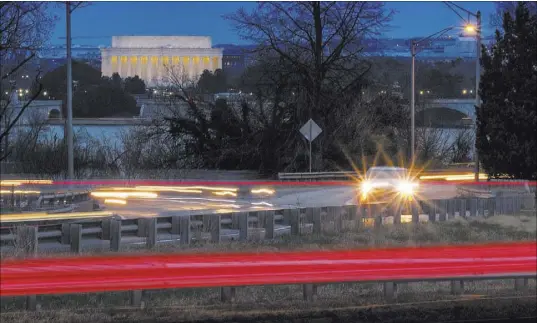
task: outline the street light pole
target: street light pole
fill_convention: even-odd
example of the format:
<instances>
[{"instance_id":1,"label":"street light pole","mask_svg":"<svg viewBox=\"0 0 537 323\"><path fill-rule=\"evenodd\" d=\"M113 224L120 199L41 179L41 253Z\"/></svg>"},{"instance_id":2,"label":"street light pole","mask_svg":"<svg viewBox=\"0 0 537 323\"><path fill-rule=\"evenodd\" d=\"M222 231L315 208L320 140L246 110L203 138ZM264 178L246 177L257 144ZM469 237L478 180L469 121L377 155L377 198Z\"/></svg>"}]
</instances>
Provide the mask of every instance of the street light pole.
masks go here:
<instances>
[{"instance_id":1,"label":"street light pole","mask_svg":"<svg viewBox=\"0 0 537 323\"><path fill-rule=\"evenodd\" d=\"M415 48L416 44L414 40L411 40L411 164L415 163L415 124L415 62L416 50Z\"/></svg>"},{"instance_id":2,"label":"street light pole","mask_svg":"<svg viewBox=\"0 0 537 323\"><path fill-rule=\"evenodd\" d=\"M411 102L411 157L411 164L415 163L416 159L416 155L415 135L415 58L417 54L416 46L417 46L422 42L430 40L436 37L438 37L455 28L452 26L444 29L427 37L417 41L415 40L411 40Z\"/></svg>"},{"instance_id":3,"label":"street light pole","mask_svg":"<svg viewBox=\"0 0 537 323\"><path fill-rule=\"evenodd\" d=\"M73 140L72 109L72 68L71 45L71 7L69 2L66 2L66 38L67 64L67 96L66 100L67 118L67 122L65 131L66 135L67 143L68 172L68 179L74 179L74 163Z\"/></svg>"},{"instance_id":4,"label":"street light pole","mask_svg":"<svg viewBox=\"0 0 537 323\"><path fill-rule=\"evenodd\" d=\"M479 10L476 15L476 83L475 88L476 98L475 105L477 110L480 106L480 97L479 93L480 79L481 70L480 65L481 43L481 13ZM475 115L475 129L474 158L474 171L475 181L479 181L479 159L477 147L477 115Z\"/></svg>"}]
</instances>

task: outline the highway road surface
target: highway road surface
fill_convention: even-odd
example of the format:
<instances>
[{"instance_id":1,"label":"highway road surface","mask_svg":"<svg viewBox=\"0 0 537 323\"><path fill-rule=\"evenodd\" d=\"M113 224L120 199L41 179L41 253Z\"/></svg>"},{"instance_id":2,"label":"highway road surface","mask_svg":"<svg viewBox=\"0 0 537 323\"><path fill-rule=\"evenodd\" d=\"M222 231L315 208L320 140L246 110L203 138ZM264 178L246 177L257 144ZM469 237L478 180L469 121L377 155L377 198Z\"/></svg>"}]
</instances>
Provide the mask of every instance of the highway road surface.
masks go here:
<instances>
[{"instance_id":1,"label":"highway road surface","mask_svg":"<svg viewBox=\"0 0 537 323\"><path fill-rule=\"evenodd\" d=\"M217 198L196 196L183 194L169 195L146 198L126 198L126 204L113 203L105 204L106 210L117 214L125 218L134 217L179 215L184 214L197 214L201 212L216 213L222 213L286 208L305 207L338 206L356 204L356 188L351 186L328 186L324 187L308 187L291 189L275 194L277 196L252 199L246 199L238 197L225 197ZM453 198L458 194L455 185L423 185L417 193L418 198L424 200Z\"/></svg>"},{"instance_id":2,"label":"highway road surface","mask_svg":"<svg viewBox=\"0 0 537 323\"><path fill-rule=\"evenodd\" d=\"M355 186L329 186L275 187L257 197L243 196L238 193L238 188L229 187L207 193L207 188L198 189L175 187L171 190L168 186L164 192L162 188L150 187L135 190L126 190L120 187L102 188L92 193L105 211L115 214L123 218L132 218L209 213L224 213L286 208L305 207L338 206L356 204L357 190ZM457 196L457 189L455 185L422 184L416 194L419 200L442 199L448 199ZM26 218L30 219L30 215L21 214L13 215L1 215L1 223L13 220L22 221ZM65 213L52 215L56 219L63 218L68 219L75 218L80 219L84 218L84 213ZM32 220L39 220L39 214L32 214ZM51 215L43 214L42 219L50 219Z\"/></svg>"}]
</instances>

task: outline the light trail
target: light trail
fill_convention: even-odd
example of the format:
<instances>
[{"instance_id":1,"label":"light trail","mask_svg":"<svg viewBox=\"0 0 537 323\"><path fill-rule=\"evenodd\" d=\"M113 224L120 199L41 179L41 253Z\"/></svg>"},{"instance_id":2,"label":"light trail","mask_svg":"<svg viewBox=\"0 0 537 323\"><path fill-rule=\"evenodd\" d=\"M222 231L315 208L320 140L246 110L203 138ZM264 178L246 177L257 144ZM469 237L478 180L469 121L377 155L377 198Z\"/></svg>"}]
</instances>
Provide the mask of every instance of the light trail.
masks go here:
<instances>
[{"instance_id":1,"label":"light trail","mask_svg":"<svg viewBox=\"0 0 537 323\"><path fill-rule=\"evenodd\" d=\"M35 185L49 185L53 184L53 180L1 180L0 182L0 186L16 186L32 184Z\"/></svg>"},{"instance_id":2,"label":"light trail","mask_svg":"<svg viewBox=\"0 0 537 323\"><path fill-rule=\"evenodd\" d=\"M64 213L60 213L52 214L44 212L24 213L4 214L0 214L0 222L16 222L38 220L62 220L77 219L92 218L112 216L115 214L107 211L100 211L98 212L82 212Z\"/></svg>"},{"instance_id":3,"label":"light trail","mask_svg":"<svg viewBox=\"0 0 537 323\"><path fill-rule=\"evenodd\" d=\"M111 204L126 205L127 203L127 201L126 200L118 199L105 199L104 202L106 204Z\"/></svg>"}]
</instances>

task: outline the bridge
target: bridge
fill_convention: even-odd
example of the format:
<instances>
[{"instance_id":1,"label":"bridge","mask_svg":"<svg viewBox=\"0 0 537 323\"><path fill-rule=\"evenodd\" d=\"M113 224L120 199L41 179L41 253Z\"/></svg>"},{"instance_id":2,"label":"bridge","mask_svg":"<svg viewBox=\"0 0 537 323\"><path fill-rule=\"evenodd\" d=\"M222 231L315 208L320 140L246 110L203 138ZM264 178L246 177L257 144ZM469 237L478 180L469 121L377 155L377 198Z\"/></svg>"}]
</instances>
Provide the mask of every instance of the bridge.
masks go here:
<instances>
[{"instance_id":1,"label":"bridge","mask_svg":"<svg viewBox=\"0 0 537 323\"><path fill-rule=\"evenodd\" d=\"M417 123L427 126L458 127L466 125L462 120L467 119L475 120L475 98L462 99L435 99L424 104L423 110L418 112L416 118Z\"/></svg>"}]
</instances>

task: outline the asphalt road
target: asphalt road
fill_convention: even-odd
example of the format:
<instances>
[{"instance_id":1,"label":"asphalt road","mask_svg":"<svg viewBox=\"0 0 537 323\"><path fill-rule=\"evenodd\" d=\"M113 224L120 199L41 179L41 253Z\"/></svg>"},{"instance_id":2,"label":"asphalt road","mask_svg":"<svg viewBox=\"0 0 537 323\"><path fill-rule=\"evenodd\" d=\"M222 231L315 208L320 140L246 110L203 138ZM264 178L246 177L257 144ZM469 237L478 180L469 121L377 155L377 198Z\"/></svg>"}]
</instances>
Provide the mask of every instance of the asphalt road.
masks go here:
<instances>
[{"instance_id":1,"label":"asphalt road","mask_svg":"<svg viewBox=\"0 0 537 323\"><path fill-rule=\"evenodd\" d=\"M153 191L151 197L132 197L122 198L119 191L107 189L110 196L98 198L105 211L109 211L123 218L155 217L159 216L182 215L205 213L223 213L301 207L339 206L344 205L356 204L357 189L353 186L304 186L298 187L280 186L274 188L274 194L249 198L240 195L236 196L217 195L218 192L209 192L205 189L191 192L183 192L179 191L167 192ZM422 200L454 198L457 194L457 189L455 185L439 185L423 184L416 194L418 199ZM59 217L72 218L75 214L64 213L54 215L55 218ZM83 218L83 214L76 214L76 219ZM43 220L51 217L44 214ZM7 222L5 215L1 221ZM124 204L117 204L118 200Z\"/></svg>"},{"instance_id":2,"label":"asphalt road","mask_svg":"<svg viewBox=\"0 0 537 323\"><path fill-rule=\"evenodd\" d=\"M200 211L212 213L221 213L285 208L304 207L338 206L356 204L356 188L351 186L328 186L326 187L309 187L288 189L277 191L274 197L250 199L232 198L216 198L202 197L182 194L163 196L145 199L135 198L128 200L126 205L110 204L105 204L106 210L117 214L123 217L163 216L199 213ZM423 185L417 193L418 198L424 200L453 198L458 194L455 185Z\"/></svg>"}]
</instances>

